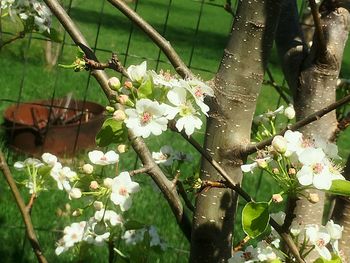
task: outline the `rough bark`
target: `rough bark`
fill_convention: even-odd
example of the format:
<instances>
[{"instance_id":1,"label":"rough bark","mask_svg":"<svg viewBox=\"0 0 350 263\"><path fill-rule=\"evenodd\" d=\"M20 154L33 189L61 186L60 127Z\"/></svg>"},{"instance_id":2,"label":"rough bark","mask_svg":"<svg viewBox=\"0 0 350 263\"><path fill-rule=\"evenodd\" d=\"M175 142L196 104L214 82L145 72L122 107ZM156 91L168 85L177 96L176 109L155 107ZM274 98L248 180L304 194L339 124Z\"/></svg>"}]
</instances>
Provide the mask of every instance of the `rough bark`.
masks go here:
<instances>
[{"instance_id":1,"label":"rough bark","mask_svg":"<svg viewBox=\"0 0 350 263\"><path fill-rule=\"evenodd\" d=\"M299 79L298 88L295 97L295 106L297 114L297 119L302 119L309 114L324 107L324 104L335 102L335 96L336 82L339 74L344 48L348 34L348 25L349 19L347 10L343 8L339 8L336 10L328 10L323 13L321 18L322 30L326 44L327 50L320 50L320 46L315 39L314 44L309 54L303 64ZM310 203L307 199L301 198L297 201L294 213L296 215L295 222L301 225L312 224L322 224L325 196L323 192L315 190L310 190L303 193L307 196L310 193L318 193L320 201L315 204ZM335 112L333 111L317 121L303 128L302 131L306 137L310 139L317 138L327 141L331 139L337 126ZM310 254L307 259L310 263L319 256L316 252Z\"/></svg>"},{"instance_id":2,"label":"rough bark","mask_svg":"<svg viewBox=\"0 0 350 263\"><path fill-rule=\"evenodd\" d=\"M240 147L250 141L251 124L257 101L269 52L272 46L274 34L278 20L281 1L270 0L272 1L254 0L256 1L240 1L233 25L231 35L228 43L219 69L214 80L214 85L216 100L212 102L212 111L208 120L205 147L222 166L236 183L240 183L242 178L240 167L243 158L229 159L221 153L230 148ZM237 200L237 195L230 190L218 189L210 189L197 195L196 206L193 222L190 262L225 262L231 256L232 240L232 233ZM221 178L208 162L202 161L201 178L207 180L216 180Z\"/></svg>"}]
</instances>

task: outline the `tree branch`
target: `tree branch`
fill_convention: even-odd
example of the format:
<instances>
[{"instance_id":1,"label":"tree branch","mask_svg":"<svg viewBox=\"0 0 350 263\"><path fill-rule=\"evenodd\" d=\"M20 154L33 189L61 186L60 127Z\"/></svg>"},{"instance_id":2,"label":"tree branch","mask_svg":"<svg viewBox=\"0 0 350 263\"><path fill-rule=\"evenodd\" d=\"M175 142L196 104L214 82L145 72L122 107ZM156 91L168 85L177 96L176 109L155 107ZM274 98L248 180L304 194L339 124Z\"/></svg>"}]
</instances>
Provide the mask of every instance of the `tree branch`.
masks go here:
<instances>
[{"instance_id":1,"label":"tree branch","mask_svg":"<svg viewBox=\"0 0 350 263\"><path fill-rule=\"evenodd\" d=\"M324 34L323 35L322 25L320 17L320 13L318 11L318 7L315 1L316 0L309 0L309 3L314 22L316 39L317 39L317 43L319 46L318 50L319 54L319 59L322 59L326 55L327 49L327 45Z\"/></svg>"},{"instance_id":2,"label":"tree branch","mask_svg":"<svg viewBox=\"0 0 350 263\"><path fill-rule=\"evenodd\" d=\"M66 12L58 2L57 0L43 0L68 33L71 37L74 42L83 50L85 54L88 59L93 59L94 61L98 61L95 55L89 46L85 38L71 19ZM110 89L108 85L108 78L105 72L98 70L93 70L91 73L95 78L97 80L108 99L115 99L116 92Z\"/></svg>"},{"instance_id":3,"label":"tree branch","mask_svg":"<svg viewBox=\"0 0 350 263\"><path fill-rule=\"evenodd\" d=\"M31 219L30 214L23 200L14 180L5 159L4 155L0 149L0 168L8 184L15 199L15 201L19 209L22 216L23 222L24 222L28 238L39 263L47 263L46 259L42 252L39 242L36 236L35 231L33 227Z\"/></svg>"},{"instance_id":4,"label":"tree branch","mask_svg":"<svg viewBox=\"0 0 350 263\"><path fill-rule=\"evenodd\" d=\"M142 138L135 138L132 132L129 129L129 137L132 142L132 146L139 156L142 161L144 166L150 167L149 173L163 193L169 204L181 229L189 241L191 236L191 223L188 217L183 210L182 204L177 194L176 189L174 190L172 183L167 179L159 167L155 164L150 152ZM44 0L47 5L51 10L54 15L58 18L60 22L76 44L81 47L88 59L98 62L98 60L93 52L89 47L87 42L84 37L69 16L57 1L58 0ZM99 83L108 99L114 99L117 93L109 88L108 83L108 78L104 71L97 70L93 70L92 73ZM181 68L180 72L186 72L187 66L185 69ZM170 51L172 50L170 45L167 41ZM152 30L156 32L153 28Z\"/></svg>"},{"instance_id":5,"label":"tree branch","mask_svg":"<svg viewBox=\"0 0 350 263\"><path fill-rule=\"evenodd\" d=\"M125 3L125 1L119 0L107 0L118 9L133 22L148 36L149 36L154 43L160 48L167 57L179 75L184 78L189 78L194 77L192 73L179 56L168 41L162 36L149 24Z\"/></svg>"},{"instance_id":6,"label":"tree branch","mask_svg":"<svg viewBox=\"0 0 350 263\"><path fill-rule=\"evenodd\" d=\"M256 152L257 151L262 149L271 144L274 137L278 135L282 135L288 130L297 130L313 122L319 120L323 116L341 106L349 102L350 102L350 95L348 95L343 98L337 101L314 113L309 115L303 119L285 128L280 132L270 138L255 144L251 144L246 146L239 149L232 149L221 154L228 155L234 156L238 154L239 155L246 156Z\"/></svg>"}]
</instances>

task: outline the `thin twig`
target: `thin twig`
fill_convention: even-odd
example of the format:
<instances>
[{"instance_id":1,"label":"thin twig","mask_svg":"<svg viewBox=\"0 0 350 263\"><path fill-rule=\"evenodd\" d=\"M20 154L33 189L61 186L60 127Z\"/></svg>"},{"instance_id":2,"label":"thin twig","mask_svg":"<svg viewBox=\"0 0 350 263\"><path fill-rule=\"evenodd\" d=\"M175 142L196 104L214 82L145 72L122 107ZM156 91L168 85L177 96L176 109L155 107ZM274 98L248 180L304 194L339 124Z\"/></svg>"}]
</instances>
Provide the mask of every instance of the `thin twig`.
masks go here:
<instances>
[{"instance_id":1,"label":"thin twig","mask_svg":"<svg viewBox=\"0 0 350 263\"><path fill-rule=\"evenodd\" d=\"M30 215L25 204L21 195L13 178L9 168L6 162L4 155L0 149L0 168L8 184L15 199L15 201L20 211L24 223L26 228L27 236L29 240L35 254L39 263L47 263L46 259L42 252L39 242L36 236L35 231L33 227Z\"/></svg>"},{"instance_id":2,"label":"thin twig","mask_svg":"<svg viewBox=\"0 0 350 263\"><path fill-rule=\"evenodd\" d=\"M132 176L143 173L148 173L152 168L152 166L144 166L144 167L130 171L129 170L129 175Z\"/></svg>"},{"instance_id":3,"label":"thin twig","mask_svg":"<svg viewBox=\"0 0 350 263\"><path fill-rule=\"evenodd\" d=\"M69 16L59 3L57 0L43 0L68 33L76 44L83 50L88 59L92 59L98 61L95 55L89 46L85 38L82 34ZM108 99L115 99L116 92L110 89L108 85L108 78L104 71L97 70L93 70L91 73L97 80Z\"/></svg>"},{"instance_id":4,"label":"thin twig","mask_svg":"<svg viewBox=\"0 0 350 263\"><path fill-rule=\"evenodd\" d=\"M292 125L290 125L285 128L280 132L270 138L255 144L251 144L244 147L240 149L232 149L223 153L226 156L246 156L256 152L256 151L260 150L269 145L270 145L274 137L278 135L283 135L288 129L293 131L305 126L319 119L323 116L341 106L349 102L350 102L350 95L348 95L343 98L308 116Z\"/></svg>"},{"instance_id":5,"label":"thin twig","mask_svg":"<svg viewBox=\"0 0 350 263\"><path fill-rule=\"evenodd\" d=\"M133 22L143 31L145 32L147 36L151 38L151 39L163 52L167 57L179 75L184 78L190 78L194 75L192 73L168 41L162 36L149 24L142 18L122 0L107 0L118 9Z\"/></svg>"},{"instance_id":6,"label":"thin twig","mask_svg":"<svg viewBox=\"0 0 350 263\"><path fill-rule=\"evenodd\" d=\"M180 195L184 201L184 202L186 206L190 211L194 212L195 209L192 203L187 194L181 181L178 181L177 184L177 188Z\"/></svg>"},{"instance_id":7,"label":"thin twig","mask_svg":"<svg viewBox=\"0 0 350 263\"><path fill-rule=\"evenodd\" d=\"M123 74L125 77L129 78L128 74L125 68L120 62L116 54L113 53L111 59L106 63L102 63L97 61L93 59L90 59L85 56L84 55L85 66L91 70L98 70L111 69Z\"/></svg>"},{"instance_id":8,"label":"thin twig","mask_svg":"<svg viewBox=\"0 0 350 263\"><path fill-rule=\"evenodd\" d=\"M35 201L37 197L36 193L32 193L29 201L27 205L26 204L26 209L29 215L31 215L31 212Z\"/></svg>"},{"instance_id":9,"label":"thin twig","mask_svg":"<svg viewBox=\"0 0 350 263\"><path fill-rule=\"evenodd\" d=\"M0 45L0 50L6 45L7 45L19 39L21 39L25 37L25 33L26 32L22 31L20 32L11 38L7 40L2 42Z\"/></svg>"},{"instance_id":10,"label":"thin twig","mask_svg":"<svg viewBox=\"0 0 350 263\"><path fill-rule=\"evenodd\" d=\"M292 103L291 102L290 98L287 97L283 91L283 88L276 83L276 81L275 81L271 71L270 71L269 67L266 67L266 72L269 78L269 80L265 82L265 83L270 85L275 88L275 89L286 103L288 104Z\"/></svg>"},{"instance_id":11,"label":"thin twig","mask_svg":"<svg viewBox=\"0 0 350 263\"><path fill-rule=\"evenodd\" d=\"M311 9L311 12L313 17L315 28L315 32L317 40L317 44L319 45L319 49L318 50L321 57L323 57L326 55L327 49L327 44L323 33L321 21L319 12L318 11L318 7L315 1L316 0L309 0L309 4Z\"/></svg>"}]
</instances>

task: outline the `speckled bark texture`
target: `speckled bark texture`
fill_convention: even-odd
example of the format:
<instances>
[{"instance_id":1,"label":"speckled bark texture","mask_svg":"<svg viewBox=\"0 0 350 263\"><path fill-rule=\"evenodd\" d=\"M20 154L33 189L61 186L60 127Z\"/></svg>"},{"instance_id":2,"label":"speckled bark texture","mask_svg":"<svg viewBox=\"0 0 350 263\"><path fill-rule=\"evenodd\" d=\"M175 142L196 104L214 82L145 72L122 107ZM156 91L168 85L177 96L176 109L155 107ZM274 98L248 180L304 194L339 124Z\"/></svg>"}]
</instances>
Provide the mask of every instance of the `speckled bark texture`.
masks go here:
<instances>
[{"instance_id":1,"label":"speckled bark texture","mask_svg":"<svg viewBox=\"0 0 350 263\"><path fill-rule=\"evenodd\" d=\"M297 77L288 79L290 87L296 87L294 94L295 107L297 114L297 119L301 119L314 112L335 101L335 96L336 84L340 69L344 49L347 39L349 31L349 13L347 9L339 7L335 9L333 5L330 9L322 9L321 17L322 29L327 48L326 52L322 52L315 37L313 46L303 61L299 60L302 65L284 64L285 71L293 72L288 75ZM317 204L310 203L306 198L300 198L296 203L296 207L294 211L296 222L302 225L311 224L322 224L325 196L323 192L313 190L305 192L306 197L310 192L318 193L320 200ZM320 119L305 127L301 130L307 138L311 140L315 138L326 140L326 141L331 139L337 126L337 122L334 110ZM318 253L312 253L307 257L307 262L312 262L318 257ZM295 67L300 67L300 73L295 75ZM282 55L289 56L285 50Z\"/></svg>"},{"instance_id":2,"label":"speckled bark texture","mask_svg":"<svg viewBox=\"0 0 350 263\"><path fill-rule=\"evenodd\" d=\"M240 167L243 159L228 159L220 154L221 150L237 147L250 142L251 123L263 78L264 71L272 44L279 15L281 1L272 0L268 1L258 0L240 1L230 37L218 72L214 81L216 100L211 102L212 110L207 125L207 134L205 144L205 148L210 151L215 159L219 161L226 171L237 183L241 183L242 175ZM226 262L231 255L232 245L232 234L237 197L231 190L211 189L199 194L196 200L196 208L193 221L191 251L190 261L204 263ZM203 160L201 178L207 180L216 180L221 179L217 173L207 162Z\"/></svg>"}]
</instances>

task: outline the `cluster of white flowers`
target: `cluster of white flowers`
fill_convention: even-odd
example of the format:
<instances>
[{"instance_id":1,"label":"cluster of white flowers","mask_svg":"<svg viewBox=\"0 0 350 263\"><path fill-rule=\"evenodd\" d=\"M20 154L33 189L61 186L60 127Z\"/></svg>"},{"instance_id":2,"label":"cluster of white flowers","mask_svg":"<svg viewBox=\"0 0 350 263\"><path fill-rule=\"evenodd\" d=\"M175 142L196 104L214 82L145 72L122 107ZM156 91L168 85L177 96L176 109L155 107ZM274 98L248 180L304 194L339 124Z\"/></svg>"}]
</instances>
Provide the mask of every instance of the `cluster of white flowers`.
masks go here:
<instances>
[{"instance_id":1,"label":"cluster of white flowers","mask_svg":"<svg viewBox=\"0 0 350 263\"><path fill-rule=\"evenodd\" d=\"M123 120L128 128L132 129L136 136L148 137L152 134L159 135L166 130L169 120L176 120L175 126L180 131L184 130L188 136L194 133L195 129L200 129L202 125L200 117L201 113L208 115L209 108L204 101L205 96L214 96L213 90L203 82L197 79L193 79L183 80L171 75L167 72L162 72L159 74L151 70L147 70L147 63L144 62L139 65L132 65L126 69L131 82L126 82L125 87L120 89L120 82L113 78L108 81L111 88L116 89L121 93L118 98L119 102L130 107L125 110L125 118L123 115ZM151 96L147 97L136 98L133 89L141 87L144 85L148 85L151 81L152 88L164 94L160 101L152 100ZM119 110L118 115L121 115Z\"/></svg>"},{"instance_id":2,"label":"cluster of white flowers","mask_svg":"<svg viewBox=\"0 0 350 263\"><path fill-rule=\"evenodd\" d=\"M235 252L233 256L228 260L228 263L240 263L244 262L248 263L263 262L272 262L270 261L278 262L282 262L280 261L275 261L282 258L281 251L280 253L273 244L269 244L269 243L263 240L257 243L256 247L251 246L251 245L246 248L245 251L239 251Z\"/></svg>"},{"instance_id":3,"label":"cluster of white flowers","mask_svg":"<svg viewBox=\"0 0 350 263\"><path fill-rule=\"evenodd\" d=\"M166 243L160 238L157 229L153 226L149 226L151 227L146 227L139 229L127 230L122 237L126 244L134 245L143 241L144 239L145 233L147 232L150 238L150 246L153 247L159 246L162 250L166 250Z\"/></svg>"},{"instance_id":4,"label":"cluster of white flowers","mask_svg":"<svg viewBox=\"0 0 350 263\"><path fill-rule=\"evenodd\" d=\"M303 228L298 225L292 225L290 230L292 234L302 240L306 238L307 242L316 250L321 257L327 260L331 260L332 257L331 252L336 254L341 257L341 254L339 250L338 243L342 236L343 227L337 224L336 224L330 219L325 226L321 226L313 224L307 225Z\"/></svg>"},{"instance_id":5,"label":"cluster of white flowers","mask_svg":"<svg viewBox=\"0 0 350 263\"><path fill-rule=\"evenodd\" d=\"M8 10L8 14L14 19L15 16L17 16L23 21L33 21L34 23L33 25L35 30L42 32L47 31L49 32L51 24L51 13L48 7L42 1L34 0L20 0L16 1L12 0L1 0L1 10Z\"/></svg>"},{"instance_id":6,"label":"cluster of white flowers","mask_svg":"<svg viewBox=\"0 0 350 263\"><path fill-rule=\"evenodd\" d=\"M152 156L155 161L157 164L161 164L165 166L170 166L172 165L174 161L188 161L188 162L192 161L192 156L183 152L177 151L175 151L172 147L168 145L165 145L161 147L159 152L152 152Z\"/></svg>"},{"instance_id":7,"label":"cluster of white flowers","mask_svg":"<svg viewBox=\"0 0 350 263\"><path fill-rule=\"evenodd\" d=\"M265 169L269 164L273 165L275 163L272 159L276 159L276 154L287 158L292 167L296 172L295 174L298 181L302 186L312 186L318 189L329 190L333 180L344 180L344 177L341 175L340 170L334 163L334 159L339 159L337 145L317 139L313 141L304 139L302 133L295 131L287 130L283 136L275 136L272 142L272 146L269 150L269 153L267 157L257 159L251 164L242 165L241 168L243 172L251 172L254 168L259 167Z\"/></svg>"},{"instance_id":8,"label":"cluster of white flowers","mask_svg":"<svg viewBox=\"0 0 350 263\"><path fill-rule=\"evenodd\" d=\"M73 246L78 243L84 241L88 243L93 244L99 246L103 245L108 239L110 235L111 228L123 224L123 218L114 211L110 210L101 209L96 211L94 216L90 218L87 222L83 221L77 223L73 223L69 226L65 227L63 237L57 242L57 246L55 252L58 255L66 251Z\"/></svg>"}]
</instances>

